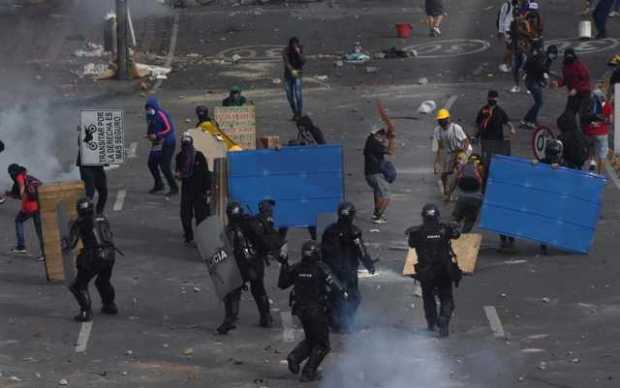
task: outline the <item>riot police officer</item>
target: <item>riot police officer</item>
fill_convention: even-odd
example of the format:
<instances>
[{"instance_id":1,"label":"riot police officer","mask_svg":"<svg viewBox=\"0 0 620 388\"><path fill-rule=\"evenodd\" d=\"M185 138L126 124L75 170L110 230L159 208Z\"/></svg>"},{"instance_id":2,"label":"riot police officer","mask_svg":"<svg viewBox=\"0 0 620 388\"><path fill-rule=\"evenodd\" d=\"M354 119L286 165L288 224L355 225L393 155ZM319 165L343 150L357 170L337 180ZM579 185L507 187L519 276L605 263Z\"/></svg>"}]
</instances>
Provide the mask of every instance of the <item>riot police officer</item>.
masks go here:
<instances>
[{"instance_id":1,"label":"riot police officer","mask_svg":"<svg viewBox=\"0 0 620 388\"><path fill-rule=\"evenodd\" d=\"M322 259L328 266L345 288L349 296L347 301L340 296L332 296L329 301L330 319L330 326L336 331L350 331L356 311L361 301L361 297L358 286L358 269L360 260L372 275L375 271L374 262L370 257L363 242L361 230L353 224L356 212L354 205L349 202L344 202L337 207L338 221L327 228L322 237Z\"/></svg>"},{"instance_id":2,"label":"riot police officer","mask_svg":"<svg viewBox=\"0 0 620 388\"><path fill-rule=\"evenodd\" d=\"M410 247L416 250L418 261L415 265L416 277L421 283L425 315L428 325L428 329L432 331L438 328L440 337L449 336L449 322L454 306L452 283L457 286L462 276L457 264L453 262L453 253L450 240L460 237L458 226L441 223L439 210L434 204L426 204L422 211L423 225L409 228L407 231ZM436 293L440 300L440 309L438 317L435 297Z\"/></svg>"},{"instance_id":3,"label":"riot police officer","mask_svg":"<svg viewBox=\"0 0 620 388\"><path fill-rule=\"evenodd\" d=\"M251 292L257 305L260 316L260 327L271 327L273 323L270 313L270 307L263 280L265 264L257 249L258 245L251 224L251 217L246 215L240 203L236 202L230 202L226 210L229 222L226 228L227 237L232 246L232 250L242 276L244 283L249 282ZM218 333L225 334L236 327L238 316L241 293L244 286L232 291L224 298L225 308L225 318L222 324L217 329Z\"/></svg>"},{"instance_id":4,"label":"riot police officer","mask_svg":"<svg viewBox=\"0 0 620 388\"><path fill-rule=\"evenodd\" d=\"M292 313L300 319L306 337L287 356L288 368L293 374L298 375L300 370L300 365L304 360L308 359L302 371L300 381L305 382L320 379L317 369L330 350L328 318L327 309L327 298L329 293L340 293L345 299L348 295L343 286L332 273L327 265L320 260L320 248L317 242L307 240L302 247L302 261L291 267L286 259L281 259L282 266L279 274L278 288L285 289L293 285L291 295Z\"/></svg>"},{"instance_id":5,"label":"riot police officer","mask_svg":"<svg viewBox=\"0 0 620 388\"><path fill-rule=\"evenodd\" d=\"M76 276L69 288L79 304L80 313L74 317L75 320L83 322L92 320L92 313L90 295L88 289L90 280L96 276L95 285L101 298L102 304L101 312L107 314L117 314L118 310L115 301L115 292L110 280L115 260L116 249L113 243L112 235L108 221L102 216L95 216L93 206L88 198L82 198L77 201L76 207L78 218L71 226L70 231L69 241L63 240L63 249L73 249L81 239L83 246L76 260L77 272Z\"/></svg>"}]
</instances>

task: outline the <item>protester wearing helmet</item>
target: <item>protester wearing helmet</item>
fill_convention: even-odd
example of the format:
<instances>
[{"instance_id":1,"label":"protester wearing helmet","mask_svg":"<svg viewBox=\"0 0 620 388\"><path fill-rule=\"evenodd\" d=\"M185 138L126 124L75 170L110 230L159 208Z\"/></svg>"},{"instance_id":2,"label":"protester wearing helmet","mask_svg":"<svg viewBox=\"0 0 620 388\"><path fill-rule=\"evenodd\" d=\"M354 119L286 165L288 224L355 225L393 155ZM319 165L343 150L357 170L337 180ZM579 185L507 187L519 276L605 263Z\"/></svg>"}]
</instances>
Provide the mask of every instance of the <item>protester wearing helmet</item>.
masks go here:
<instances>
[{"instance_id":1,"label":"protester wearing helmet","mask_svg":"<svg viewBox=\"0 0 620 388\"><path fill-rule=\"evenodd\" d=\"M95 216L92 202L87 198L80 198L76 204L78 218L71 224L69 240L62 240L63 251L74 249L81 240L82 246L76 261L77 273L69 288L79 305L81 311L73 318L77 321L83 322L92 320L92 312L90 295L88 289L90 281L96 276L95 285L101 298L102 305L101 312L105 314L117 314L118 310L115 301L115 291L110 281L115 260L115 253L116 249L113 244L112 235L108 221L102 216Z\"/></svg>"},{"instance_id":2,"label":"protester wearing helmet","mask_svg":"<svg viewBox=\"0 0 620 388\"><path fill-rule=\"evenodd\" d=\"M302 372L300 382L319 380L321 375L316 371L320 364L330 350L328 318L327 308L329 295L336 292L346 299L348 295L344 287L325 263L321 261L321 246L314 241L308 241L303 244L301 252L302 261L291 266L285 258L279 259L282 264L277 287L284 289L294 286L291 294L292 314L299 318L304 329L305 339L298 344L287 356L288 369L297 376L300 371L300 364L307 359Z\"/></svg>"},{"instance_id":3,"label":"protester wearing helmet","mask_svg":"<svg viewBox=\"0 0 620 388\"><path fill-rule=\"evenodd\" d=\"M241 95L242 91L241 87L237 86L233 86L230 90L228 97L223 100L222 105L225 107L237 107L242 106L246 104L246 98Z\"/></svg>"},{"instance_id":4,"label":"protester wearing helmet","mask_svg":"<svg viewBox=\"0 0 620 388\"><path fill-rule=\"evenodd\" d=\"M338 221L327 227L322 237L322 259L343 285L350 297L346 300L336 294L329 300L330 316L330 325L334 330L347 332L351 330L356 312L361 301L361 297L358 286L358 270L360 261L372 275L375 271L374 263L367 251L362 238L362 231L353 223L357 211L351 202L342 202L337 209Z\"/></svg>"},{"instance_id":5,"label":"protester wearing helmet","mask_svg":"<svg viewBox=\"0 0 620 388\"><path fill-rule=\"evenodd\" d=\"M203 153L195 149L193 143L193 139L187 132L182 136L181 150L176 157L176 165L175 174L177 179L181 180L181 191L180 214L182 225L184 232L184 240L186 245L193 244L194 236L192 226L192 219L195 219L197 227L209 214L209 198L211 190L211 174L208 167L207 161Z\"/></svg>"},{"instance_id":6,"label":"protester wearing helmet","mask_svg":"<svg viewBox=\"0 0 620 388\"><path fill-rule=\"evenodd\" d=\"M441 223L439 209L433 204L426 204L422 210L422 225L409 228L406 232L410 248L415 250L419 261L415 265L415 278L421 282L424 309L429 331L433 331L438 327L441 338L449 335L449 321L454 308L454 304L452 284L458 285L461 279L461 272L454 260L450 240L459 238L460 234L456 226L447 224ZM436 293L441 301L438 315L435 297Z\"/></svg>"},{"instance_id":7,"label":"protester wearing helmet","mask_svg":"<svg viewBox=\"0 0 620 388\"><path fill-rule=\"evenodd\" d=\"M455 123L450 121L450 112L446 109L440 109L437 114L436 118L438 125L434 130L433 137L434 148L436 148L435 159L433 164L434 170L434 174L440 174L442 185L442 196L448 192L448 184L447 186L448 177L454 170L456 166L456 157L459 151L464 151L467 156L473 151L467 135L461 126Z\"/></svg>"}]
</instances>

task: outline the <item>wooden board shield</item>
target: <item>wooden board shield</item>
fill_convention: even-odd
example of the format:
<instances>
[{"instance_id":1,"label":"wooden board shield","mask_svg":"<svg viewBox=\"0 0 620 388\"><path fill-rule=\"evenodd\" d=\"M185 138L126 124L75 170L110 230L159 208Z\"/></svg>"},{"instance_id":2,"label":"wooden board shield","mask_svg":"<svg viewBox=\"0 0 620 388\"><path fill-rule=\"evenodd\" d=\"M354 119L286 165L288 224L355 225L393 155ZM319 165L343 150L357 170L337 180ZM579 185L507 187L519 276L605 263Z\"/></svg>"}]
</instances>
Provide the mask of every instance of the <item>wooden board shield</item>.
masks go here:
<instances>
[{"instance_id":1,"label":"wooden board shield","mask_svg":"<svg viewBox=\"0 0 620 388\"><path fill-rule=\"evenodd\" d=\"M477 233L470 233L468 234L462 234L459 239L452 241L452 246L457 258L457 262L460 268L463 273L471 274L475 271L478 255L482 240L482 235ZM418 258L415 249L409 249L405 262L402 274L406 276L410 276L415 275L415 265L418 261Z\"/></svg>"},{"instance_id":2,"label":"wooden board shield","mask_svg":"<svg viewBox=\"0 0 620 388\"><path fill-rule=\"evenodd\" d=\"M207 160L208 166L210 171L214 171L214 160L220 158L225 158L227 153L227 147L225 142L219 140L214 136L209 133L206 133L199 128L194 128L186 131L193 139L195 149L202 152Z\"/></svg>"},{"instance_id":3,"label":"wooden board shield","mask_svg":"<svg viewBox=\"0 0 620 388\"><path fill-rule=\"evenodd\" d=\"M64 273L65 283L69 284L75 276L75 259L74 250L69 247L63 247L62 241L65 240L68 244L71 240L70 231L70 222L67 214L66 207L67 205L65 200L58 202L57 209L57 216L58 228L61 244L61 250L64 266Z\"/></svg>"}]
</instances>

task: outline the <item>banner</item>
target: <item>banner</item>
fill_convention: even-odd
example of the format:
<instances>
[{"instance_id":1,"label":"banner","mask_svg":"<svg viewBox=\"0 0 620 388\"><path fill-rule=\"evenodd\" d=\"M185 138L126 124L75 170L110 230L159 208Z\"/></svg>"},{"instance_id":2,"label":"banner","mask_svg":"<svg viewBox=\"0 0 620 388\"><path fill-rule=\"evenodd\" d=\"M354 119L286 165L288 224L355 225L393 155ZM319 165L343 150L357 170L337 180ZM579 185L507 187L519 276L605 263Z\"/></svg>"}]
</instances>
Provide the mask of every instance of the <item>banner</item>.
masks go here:
<instances>
[{"instance_id":1,"label":"banner","mask_svg":"<svg viewBox=\"0 0 620 388\"><path fill-rule=\"evenodd\" d=\"M89 166L116 165L121 164L126 160L125 137L125 113L121 110L91 109L81 110L81 120L79 142L81 161L82 165Z\"/></svg>"},{"instance_id":2,"label":"banner","mask_svg":"<svg viewBox=\"0 0 620 388\"><path fill-rule=\"evenodd\" d=\"M528 159L495 155L492 161L480 218L480 228L506 235L530 240L569 251L587 253L591 246L600 214L603 190L607 182L607 178L592 173L565 168L554 169L550 165L539 163L535 165Z\"/></svg>"},{"instance_id":3,"label":"banner","mask_svg":"<svg viewBox=\"0 0 620 388\"><path fill-rule=\"evenodd\" d=\"M280 150L259 150L228 153L229 200L239 201L256 214L258 202L267 198L275 200L274 219L276 227L300 227L315 226L319 215L323 213L335 213L339 204L344 197L343 157L341 145L306 146L284 147Z\"/></svg>"},{"instance_id":4,"label":"banner","mask_svg":"<svg viewBox=\"0 0 620 388\"><path fill-rule=\"evenodd\" d=\"M256 149L256 114L254 105L248 105L239 107L214 107L214 119L220 129L230 137L245 150L252 150Z\"/></svg>"}]
</instances>

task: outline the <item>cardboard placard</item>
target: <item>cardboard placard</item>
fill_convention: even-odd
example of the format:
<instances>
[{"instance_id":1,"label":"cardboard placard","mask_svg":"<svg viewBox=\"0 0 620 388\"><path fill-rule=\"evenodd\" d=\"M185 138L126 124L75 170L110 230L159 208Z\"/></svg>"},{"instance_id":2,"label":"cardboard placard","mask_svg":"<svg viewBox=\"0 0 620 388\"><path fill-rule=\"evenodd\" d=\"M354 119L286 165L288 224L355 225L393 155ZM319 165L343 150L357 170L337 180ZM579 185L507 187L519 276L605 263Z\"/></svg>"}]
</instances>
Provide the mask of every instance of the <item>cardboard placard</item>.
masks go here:
<instances>
[{"instance_id":1,"label":"cardboard placard","mask_svg":"<svg viewBox=\"0 0 620 388\"><path fill-rule=\"evenodd\" d=\"M482 240L482 235L477 233L469 233L467 234L463 234L456 240L452 240L452 247L457 257L457 263L462 272L470 274L474 272L477 261L478 255ZM409 249L403 269L402 274L406 276L410 276L415 275L415 265L418 261L418 258L415 249Z\"/></svg>"},{"instance_id":2,"label":"cardboard placard","mask_svg":"<svg viewBox=\"0 0 620 388\"><path fill-rule=\"evenodd\" d=\"M82 165L87 166L117 165L122 163L126 160L125 137L125 116L124 111L120 110L102 109L87 109L81 111L81 120L79 142L81 161Z\"/></svg>"},{"instance_id":3,"label":"cardboard placard","mask_svg":"<svg viewBox=\"0 0 620 388\"><path fill-rule=\"evenodd\" d=\"M207 160L209 171L214 172L214 160L220 158L225 158L227 153L227 147L225 143L214 136L197 128L186 130L186 132L193 138L193 142L195 149L202 152Z\"/></svg>"},{"instance_id":4,"label":"cardboard placard","mask_svg":"<svg viewBox=\"0 0 620 388\"><path fill-rule=\"evenodd\" d=\"M252 150L256 149L256 114L254 105L247 105L239 107L215 107L214 112L214 119L220 129L228 135L245 150Z\"/></svg>"}]
</instances>

